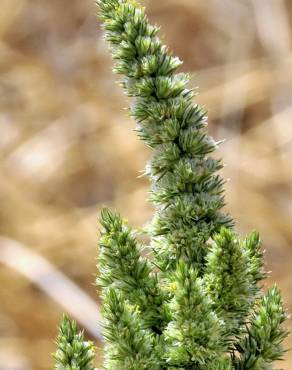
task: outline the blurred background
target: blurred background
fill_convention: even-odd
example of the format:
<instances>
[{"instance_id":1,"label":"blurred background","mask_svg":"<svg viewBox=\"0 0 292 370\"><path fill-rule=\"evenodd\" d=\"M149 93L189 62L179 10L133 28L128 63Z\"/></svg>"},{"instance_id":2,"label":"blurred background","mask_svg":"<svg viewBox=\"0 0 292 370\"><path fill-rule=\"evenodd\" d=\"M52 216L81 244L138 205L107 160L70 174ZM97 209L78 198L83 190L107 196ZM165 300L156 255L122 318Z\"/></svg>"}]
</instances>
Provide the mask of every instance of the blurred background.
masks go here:
<instances>
[{"instance_id":1,"label":"blurred background","mask_svg":"<svg viewBox=\"0 0 292 370\"><path fill-rule=\"evenodd\" d=\"M0 29L0 277L0 370L47 370L53 367L51 355L55 348L56 327L64 310L75 317L90 339L99 336L98 311L99 302L94 284L96 269L98 218L100 208L105 205L117 210L135 226L143 225L152 215L152 207L146 200L149 185L147 179L137 177L151 154L133 133L134 125L124 108L129 104L111 71L112 63L97 20L94 0L1 0ZM208 108L210 120L209 130L216 139L227 138L219 153L225 160L224 177L230 180L227 185L227 210L235 216L238 230L243 233L256 229L260 231L266 251L267 269L272 273L266 284L276 281L282 290L287 309L292 312L292 164L292 1L285 0L143 0L151 21L162 26L161 36L171 48L184 62L183 70L193 73L192 84L201 88L197 100ZM290 351L280 366L286 370L292 367L292 355ZM292 346L290 337L286 346Z\"/></svg>"}]
</instances>

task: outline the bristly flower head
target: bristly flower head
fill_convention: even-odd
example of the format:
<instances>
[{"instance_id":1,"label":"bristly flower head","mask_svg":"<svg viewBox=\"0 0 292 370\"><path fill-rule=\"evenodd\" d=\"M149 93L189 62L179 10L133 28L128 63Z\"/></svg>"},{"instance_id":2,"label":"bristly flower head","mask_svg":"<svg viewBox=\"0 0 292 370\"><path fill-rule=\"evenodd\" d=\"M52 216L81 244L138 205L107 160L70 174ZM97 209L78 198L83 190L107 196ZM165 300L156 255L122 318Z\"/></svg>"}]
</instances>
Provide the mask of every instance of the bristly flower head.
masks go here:
<instances>
[{"instance_id":1,"label":"bristly flower head","mask_svg":"<svg viewBox=\"0 0 292 370\"><path fill-rule=\"evenodd\" d=\"M97 0L106 37L115 63L114 71L122 76L121 84L128 96L132 97L131 115L135 119L139 136L153 151L152 159L145 169L151 180L150 200L154 203L156 210L149 232L151 242L152 256L147 258L133 231L123 223L120 217L106 210L101 215L102 230L99 261L100 275L98 282L103 291L105 311L106 353L106 369L111 370L125 369L134 370L139 363L139 369L257 370L269 368L269 363L282 356L281 343L286 334L281 325L285 317L279 295L274 289L261 299L260 281L264 278L263 259L259 236L255 232L243 240L232 230L234 224L232 218L223 211L224 201L224 181L218 173L222 166L222 161L211 156L219 144L206 131L207 119L206 112L198 105L193 102L194 94L187 86L189 79L188 74L176 72L182 63L178 58L172 55L158 37L158 28L149 23L144 11L135 1L123 0Z\"/></svg>"},{"instance_id":2,"label":"bristly flower head","mask_svg":"<svg viewBox=\"0 0 292 370\"><path fill-rule=\"evenodd\" d=\"M207 119L205 110L195 103L193 90L188 88L189 74L176 72L182 63L179 58L172 55L158 37L159 28L149 23L143 8L133 0L96 0L100 16L115 64L114 71L122 76L121 85L128 96L132 98L131 115L136 122L138 135L153 151L153 155L145 170L151 181L150 199L155 206L155 214L149 228L150 247L146 248L140 243L136 232L125 223L120 216L106 209L101 212L101 229L97 285L101 288L103 301L105 350L103 370L269 370L272 362L282 357L283 352L281 344L287 333L281 326L285 318L279 291L274 287L262 297L261 282L265 275L259 234L254 233L243 239L233 230L234 222L224 210L224 181L219 173L223 165L221 160L214 157L213 153L220 143L209 136L206 129ZM71 356L80 354L79 346L73 346L66 323L58 341L60 349L56 358L61 364L71 361Z\"/></svg>"}]
</instances>

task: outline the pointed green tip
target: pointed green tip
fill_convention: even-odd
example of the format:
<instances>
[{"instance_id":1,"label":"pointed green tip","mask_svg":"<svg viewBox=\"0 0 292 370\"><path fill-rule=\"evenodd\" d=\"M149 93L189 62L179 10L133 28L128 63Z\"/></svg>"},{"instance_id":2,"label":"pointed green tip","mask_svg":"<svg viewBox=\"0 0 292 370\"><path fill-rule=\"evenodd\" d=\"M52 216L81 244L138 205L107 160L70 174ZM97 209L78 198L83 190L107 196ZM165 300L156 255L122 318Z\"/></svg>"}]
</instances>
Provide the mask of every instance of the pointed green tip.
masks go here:
<instances>
[{"instance_id":1,"label":"pointed green tip","mask_svg":"<svg viewBox=\"0 0 292 370\"><path fill-rule=\"evenodd\" d=\"M84 370L93 370L94 368L92 364L93 359L95 355L95 351L94 347L92 343L84 340L84 336L83 331L79 331L76 321L72 320L65 314L62 317L61 323L59 327L59 332L56 341L57 349L53 356L55 360L55 370L73 369Z\"/></svg>"}]
</instances>

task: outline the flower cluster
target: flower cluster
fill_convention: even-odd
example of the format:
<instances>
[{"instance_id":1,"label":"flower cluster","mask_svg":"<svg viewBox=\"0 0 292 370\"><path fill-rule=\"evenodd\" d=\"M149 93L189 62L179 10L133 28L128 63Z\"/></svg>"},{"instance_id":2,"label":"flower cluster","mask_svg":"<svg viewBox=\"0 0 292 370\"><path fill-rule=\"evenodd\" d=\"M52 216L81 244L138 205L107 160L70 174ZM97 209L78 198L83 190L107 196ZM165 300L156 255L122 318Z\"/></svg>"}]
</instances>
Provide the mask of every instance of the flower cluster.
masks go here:
<instances>
[{"instance_id":1,"label":"flower cluster","mask_svg":"<svg viewBox=\"0 0 292 370\"><path fill-rule=\"evenodd\" d=\"M265 276L259 235L255 232L242 239L233 229L234 223L231 217L223 211L224 203L224 181L218 173L222 166L222 161L212 156L219 143L212 139L206 131L207 121L206 112L198 105L193 102L194 92L187 87L189 76L176 70L182 65L180 60L172 55L158 37L159 29L149 23L143 8L133 0L97 0L100 15L115 64L114 71L122 76L121 85L132 99L131 114L137 125L138 136L153 150L152 158L145 170L151 181L150 198L156 209L154 217L148 230L152 254L147 254L144 247L137 239L137 232L131 229L119 216L104 208L101 214L102 229L99 245L99 275L97 282L102 291L104 306L105 370L173 370L177 369L202 370L266 370L271 368L271 363L283 356L281 344L287 333L281 326L285 318L279 291L274 286L264 296L261 290L260 282Z\"/></svg>"}]
</instances>

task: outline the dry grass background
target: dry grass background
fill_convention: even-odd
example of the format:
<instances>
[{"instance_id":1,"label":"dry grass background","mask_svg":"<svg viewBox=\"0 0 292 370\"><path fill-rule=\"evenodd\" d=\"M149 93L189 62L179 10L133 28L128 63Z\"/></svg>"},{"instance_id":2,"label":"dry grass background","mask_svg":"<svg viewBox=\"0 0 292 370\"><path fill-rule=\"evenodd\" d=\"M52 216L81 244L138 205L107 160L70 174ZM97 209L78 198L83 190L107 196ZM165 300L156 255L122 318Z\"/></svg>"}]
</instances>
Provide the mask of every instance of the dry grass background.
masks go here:
<instances>
[{"instance_id":1,"label":"dry grass background","mask_svg":"<svg viewBox=\"0 0 292 370\"><path fill-rule=\"evenodd\" d=\"M0 370L44 370L52 368L53 337L65 302L78 319L86 317L88 326L94 332L96 323L85 296L74 302L74 286L64 292L60 290L66 280L55 281L42 260L34 267L32 259L25 260L22 249L13 248L13 242L17 241L75 282L93 301L98 302L94 284L98 211L104 204L120 211L135 226L143 224L151 217L152 207L146 201L149 180L137 178L138 171L143 169L150 154L133 132L133 123L122 109L129 104L111 73L111 61L95 16L94 0L2 0L0 18L0 237L0 280ZM194 73L193 84L201 86L198 101L209 109L210 131L218 140L224 137L228 140L220 147L220 155L225 157L224 177L231 179L227 187L227 209L235 216L240 233L256 228L261 232L267 259L267 269L273 272L267 284L276 279L283 293L287 309L292 313L292 299L290 292L292 285L292 167L292 52L291 47L292 25L292 2L285 0L144 0L150 19L161 26L165 41L185 62L183 69ZM280 366L286 370L292 365L291 352ZM286 343L291 347L291 337Z\"/></svg>"}]
</instances>

